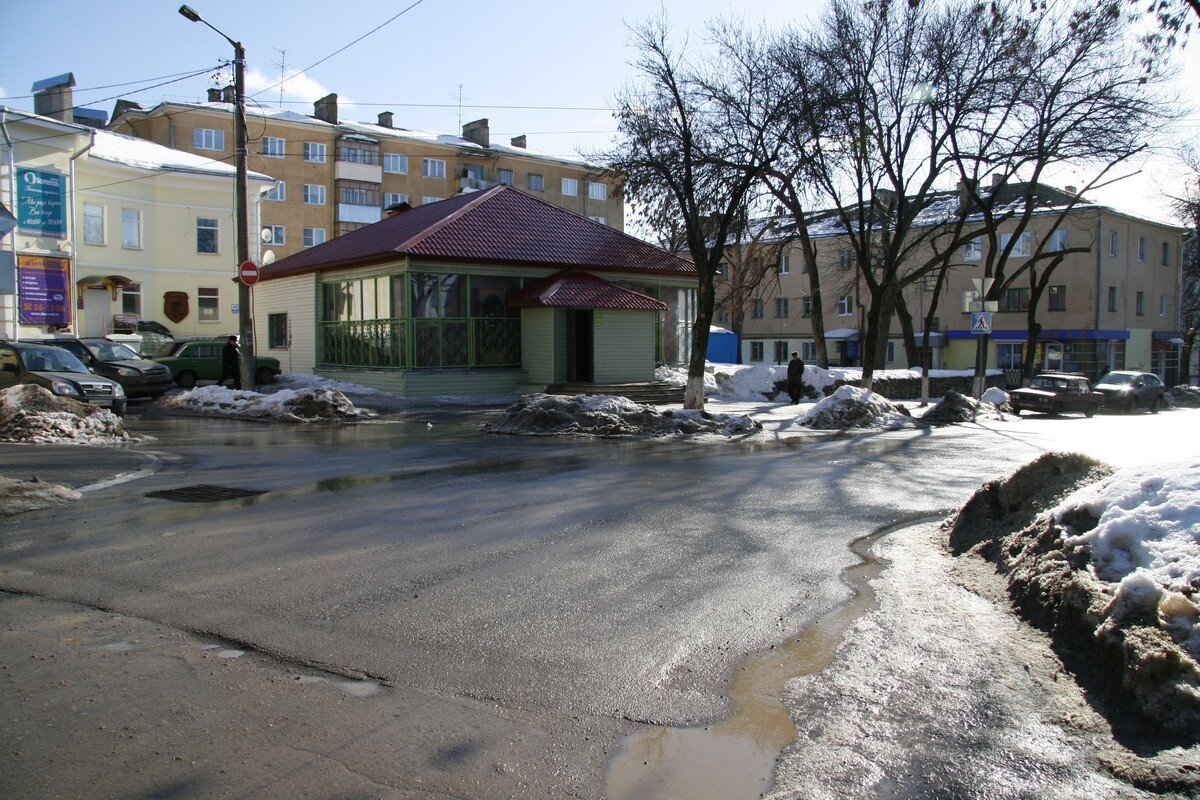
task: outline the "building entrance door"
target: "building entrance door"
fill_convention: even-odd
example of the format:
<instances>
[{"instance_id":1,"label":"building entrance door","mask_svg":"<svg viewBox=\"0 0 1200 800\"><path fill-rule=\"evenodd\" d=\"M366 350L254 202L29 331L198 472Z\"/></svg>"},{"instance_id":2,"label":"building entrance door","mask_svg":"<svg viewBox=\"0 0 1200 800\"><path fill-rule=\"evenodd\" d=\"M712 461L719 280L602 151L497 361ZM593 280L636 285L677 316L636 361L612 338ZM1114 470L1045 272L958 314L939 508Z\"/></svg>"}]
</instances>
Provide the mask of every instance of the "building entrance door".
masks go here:
<instances>
[{"instance_id":1,"label":"building entrance door","mask_svg":"<svg viewBox=\"0 0 1200 800\"><path fill-rule=\"evenodd\" d=\"M1058 372L1062 370L1063 364L1063 344L1056 342L1046 342L1044 345L1044 367L1046 371L1053 372Z\"/></svg>"},{"instance_id":2,"label":"building entrance door","mask_svg":"<svg viewBox=\"0 0 1200 800\"><path fill-rule=\"evenodd\" d=\"M568 381L588 383L594 381L594 311L577 309L568 312Z\"/></svg>"},{"instance_id":3,"label":"building entrance door","mask_svg":"<svg viewBox=\"0 0 1200 800\"><path fill-rule=\"evenodd\" d=\"M103 336L109 332L106 328L110 303L110 295L107 289L86 289L83 293L83 311L80 316L83 328L79 335L94 337Z\"/></svg>"}]
</instances>

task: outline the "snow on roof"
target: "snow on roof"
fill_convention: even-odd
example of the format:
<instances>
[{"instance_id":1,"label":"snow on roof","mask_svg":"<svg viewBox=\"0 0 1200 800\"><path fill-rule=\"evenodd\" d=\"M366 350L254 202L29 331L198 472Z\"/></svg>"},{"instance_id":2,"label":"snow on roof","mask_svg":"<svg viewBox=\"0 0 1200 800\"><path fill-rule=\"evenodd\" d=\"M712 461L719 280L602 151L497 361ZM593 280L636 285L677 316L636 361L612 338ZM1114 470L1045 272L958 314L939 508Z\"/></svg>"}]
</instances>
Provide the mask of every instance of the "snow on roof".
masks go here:
<instances>
[{"instance_id":1,"label":"snow on roof","mask_svg":"<svg viewBox=\"0 0 1200 800\"><path fill-rule=\"evenodd\" d=\"M370 123L341 120L340 125L343 129L359 132L373 137L406 140L457 147L466 150L477 150L481 153L492 152L543 160L551 160L579 166L596 166L577 156L554 154L541 151L493 143L486 147L457 135L405 128L391 128Z\"/></svg>"},{"instance_id":2,"label":"snow on roof","mask_svg":"<svg viewBox=\"0 0 1200 800\"><path fill-rule=\"evenodd\" d=\"M142 139L105 130L95 130L94 135L94 144L89 153L89 157L144 169L205 174L231 178L236 176L236 170L233 165L183 151L173 149ZM274 181L269 176L256 172L248 172L248 178L267 182Z\"/></svg>"}]
</instances>

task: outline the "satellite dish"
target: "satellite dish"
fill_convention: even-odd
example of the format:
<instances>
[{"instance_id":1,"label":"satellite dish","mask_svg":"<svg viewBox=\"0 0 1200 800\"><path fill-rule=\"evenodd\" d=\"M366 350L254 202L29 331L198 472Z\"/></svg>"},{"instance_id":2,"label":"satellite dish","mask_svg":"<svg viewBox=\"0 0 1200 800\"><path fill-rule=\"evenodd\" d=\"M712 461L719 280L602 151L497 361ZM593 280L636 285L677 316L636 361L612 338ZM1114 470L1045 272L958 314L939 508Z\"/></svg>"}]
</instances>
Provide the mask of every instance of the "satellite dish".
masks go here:
<instances>
[{"instance_id":1,"label":"satellite dish","mask_svg":"<svg viewBox=\"0 0 1200 800\"><path fill-rule=\"evenodd\" d=\"M273 230L269 227L264 226L260 232L260 237L263 242L268 243L272 241L273 237Z\"/></svg>"},{"instance_id":2,"label":"satellite dish","mask_svg":"<svg viewBox=\"0 0 1200 800\"><path fill-rule=\"evenodd\" d=\"M276 259L275 253L271 250L266 250L262 256L262 262L263 266L269 265L273 263Z\"/></svg>"}]
</instances>

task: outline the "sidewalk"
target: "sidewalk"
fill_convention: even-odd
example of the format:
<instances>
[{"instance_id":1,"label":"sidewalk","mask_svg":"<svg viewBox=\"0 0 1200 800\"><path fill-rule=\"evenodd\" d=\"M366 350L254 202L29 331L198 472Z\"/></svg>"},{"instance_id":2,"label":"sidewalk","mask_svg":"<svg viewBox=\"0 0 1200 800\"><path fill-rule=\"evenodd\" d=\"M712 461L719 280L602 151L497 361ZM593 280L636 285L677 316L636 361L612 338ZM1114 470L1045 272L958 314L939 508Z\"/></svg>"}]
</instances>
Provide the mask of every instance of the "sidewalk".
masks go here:
<instances>
[{"instance_id":1,"label":"sidewalk","mask_svg":"<svg viewBox=\"0 0 1200 800\"><path fill-rule=\"evenodd\" d=\"M114 448L43 444L35 445L0 443L0 476L26 481L35 477L42 482L63 485L80 490L141 470L153 470L159 462L150 455Z\"/></svg>"}]
</instances>

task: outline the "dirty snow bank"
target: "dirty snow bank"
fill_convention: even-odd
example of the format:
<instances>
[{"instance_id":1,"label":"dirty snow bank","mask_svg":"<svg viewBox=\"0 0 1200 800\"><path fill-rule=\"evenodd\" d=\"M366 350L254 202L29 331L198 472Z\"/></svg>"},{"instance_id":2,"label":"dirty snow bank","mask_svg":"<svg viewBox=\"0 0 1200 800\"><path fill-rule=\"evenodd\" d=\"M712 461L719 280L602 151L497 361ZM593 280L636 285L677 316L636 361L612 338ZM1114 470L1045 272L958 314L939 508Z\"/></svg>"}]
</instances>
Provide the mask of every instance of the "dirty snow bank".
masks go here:
<instances>
[{"instance_id":1,"label":"dirty snow bank","mask_svg":"<svg viewBox=\"0 0 1200 800\"><path fill-rule=\"evenodd\" d=\"M867 389L844 384L832 394L818 402L801 417L799 424L815 429L828 430L840 430L850 428L895 428L920 425L921 423L910 416L906 409Z\"/></svg>"},{"instance_id":2,"label":"dirty snow bank","mask_svg":"<svg viewBox=\"0 0 1200 800\"><path fill-rule=\"evenodd\" d=\"M957 553L970 550L994 561L1007 576L1010 595L1023 613L1055 638L1069 667L1096 696L1103 699L1114 724L1127 723L1126 713L1192 741L1200 741L1200 632L1200 460L1129 468L1116 473L1085 456L1049 453L1004 480L986 484L961 511L950 530L950 543Z\"/></svg>"},{"instance_id":3,"label":"dirty snow bank","mask_svg":"<svg viewBox=\"0 0 1200 800\"><path fill-rule=\"evenodd\" d=\"M1194 408L1200 407L1200 387L1182 385L1178 385L1168 390L1167 394L1172 405L1179 407Z\"/></svg>"},{"instance_id":4,"label":"dirty snow bank","mask_svg":"<svg viewBox=\"0 0 1200 800\"><path fill-rule=\"evenodd\" d=\"M64 397L60 397L39 386L26 384L0 390L0 441L32 443L58 443L90 445L124 443L131 439L121 419L109 410Z\"/></svg>"},{"instance_id":5,"label":"dirty snow bank","mask_svg":"<svg viewBox=\"0 0 1200 800\"><path fill-rule=\"evenodd\" d=\"M993 401L977 400L952 390L946 393L944 397L921 417L922 422L931 425L945 425L973 421L979 419L1003 420L1004 416ZM992 398L1006 403L1007 395L994 387L987 392L996 392L1004 396L1003 400L993 393ZM985 398L989 395L985 393Z\"/></svg>"},{"instance_id":6,"label":"dirty snow bank","mask_svg":"<svg viewBox=\"0 0 1200 800\"><path fill-rule=\"evenodd\" d=\"M485 431L493 433L536 435L583 434L605 437L629 436L650 437L677 435L715 434L728 437L758 431L763 426L746 415L704 414L698 411L677 409L660 410L652 406L639 404L623 397L603 395L591 396L585 395L565 396L532 394L522 396L506 410L502 418L483 427Z\"/></svg>"},{"instance_id":7,"label":"dirty snow bank","mask_svg":"<svg viewBox=\"0 0 1200 800\"><path fill-rule=\"evenodd\" d=\"M210 384L164 398L162 405L167 408L202 414L243 418L263 418L294 422L350 421L374 417L373 412L357 408L339 390L322 387L295 389L284 389L269 395L243 390L236 390Z\"/></svg>"},{"instance_id":8,"label":"dirty snow bank","mask_svg":"<svg viewBox=\"0 0 1200 800\"><path fill-rule=\"evenodd\" d=\"M63 485L47 483L36 480L30 481L17 480L0 476L0 512L0 516L9 516L29 511L44 509L80 499L81 495L78 491Z\"/></svg>"}]
</instances>

